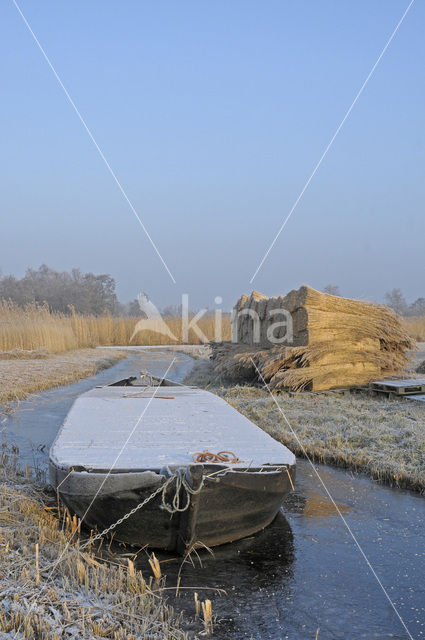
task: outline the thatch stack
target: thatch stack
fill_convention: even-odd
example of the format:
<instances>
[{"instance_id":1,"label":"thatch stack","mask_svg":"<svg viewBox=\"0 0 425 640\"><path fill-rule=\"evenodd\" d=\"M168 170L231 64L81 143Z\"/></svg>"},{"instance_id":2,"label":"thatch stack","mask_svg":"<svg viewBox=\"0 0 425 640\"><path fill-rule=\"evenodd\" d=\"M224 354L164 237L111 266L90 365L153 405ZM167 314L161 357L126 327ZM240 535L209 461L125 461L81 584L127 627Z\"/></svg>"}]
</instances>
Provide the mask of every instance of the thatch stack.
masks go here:
<instances>
[{"instance_id":1,"label":"thatch stack","mask_svg":"<svg viewBox=\"0 0 425 640\"><path fill-rule=\"evenodd\" d=\"M268 298L256 292L239 299L234 308L235 313L248 308L256 311L260 319L260 344L254 345L253 319L250 315L241 314L235 323L234 345L215 349L216 370L232 377L249 378L259 378L253 361L272 388L323 390L332 388L362 385L374 379L399 373L405 368L414 345L411 338L404 329L397 315L385 306L362 302L321 293L304 285L297 291L291 291L286 297ZM292 338L277 346L271 345L267 338L267 330L271 322L276 322L276 316L269 317L270 309L285 309L291 313L293 328Z\"/></svg>"}]
</instances>

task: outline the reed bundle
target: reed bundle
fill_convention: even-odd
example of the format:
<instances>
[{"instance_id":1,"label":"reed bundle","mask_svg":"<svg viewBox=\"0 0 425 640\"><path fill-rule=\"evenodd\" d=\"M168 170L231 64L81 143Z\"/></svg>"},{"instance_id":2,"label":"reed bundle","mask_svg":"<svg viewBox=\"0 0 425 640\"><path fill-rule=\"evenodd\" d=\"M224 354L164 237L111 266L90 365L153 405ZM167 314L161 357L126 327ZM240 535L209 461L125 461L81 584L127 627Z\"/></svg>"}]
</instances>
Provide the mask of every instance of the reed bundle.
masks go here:
<instances>
[{"instance_id":1,"label":"reed bundle","mask_svg":"<svg viewBox=\"0 0 425 640\"><path fill-rule=\"evenodd\" d=\"M234 308L234 313L238 314L235 335L238 344L215 346L213 354L217 373L235 379L248 380L259 380L262 376L272 389L311 390L315 391L366 384L373 379L400 373L407 365L410 351L414 350L414 342L399 317L390 309L382 305L362 302L321 293L307 286L303 286L297 291L291 291L286 297L268 298L257 292L240 298ZM280 309L290 313L292 324L292 331L279 346L273 346L268 336L267 330L277 317L269 311ZM254 311L260 323L260 345L255 345L255 323L252 313L246 310Z\"/></svg>"}]
</instances>

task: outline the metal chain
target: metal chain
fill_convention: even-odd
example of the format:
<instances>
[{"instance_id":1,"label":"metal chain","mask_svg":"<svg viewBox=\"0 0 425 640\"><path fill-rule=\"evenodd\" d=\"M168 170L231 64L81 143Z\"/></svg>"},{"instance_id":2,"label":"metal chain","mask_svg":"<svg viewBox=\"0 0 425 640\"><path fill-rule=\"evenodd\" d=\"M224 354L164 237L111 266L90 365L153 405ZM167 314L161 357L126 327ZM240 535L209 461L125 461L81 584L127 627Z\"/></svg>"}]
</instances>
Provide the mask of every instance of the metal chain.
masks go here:
<instances>
[{"instance_id":1,"label":"metal chain","mask_svg":"<svg viewBox=\"0 0 425 640\"><path fill-rule=\"evenodd\" d=\"M90 539L80 547L80 550L84 549L92 544L106 535L150 502L153 498L162 493L162 507L166 509L170 514L177 512L184 512L190 507L190 495L194 495L201 492L205 480L202 478L199 488L195 490L187 483L183 470L179 469L176 474L172 475L166 482L161 485L149 496L123 516L100 533ZM176 481L176 491L171 506L167 504L165 500L167 489L174 479ZM187 499L185 506L180 507L180 490L182 485L186 491Z\"/></svg>"},{"instance_id":2,"label":"metal chain","mask_svg":"<svg viewBox=\"0 0 425 640\"><path fill-rule=\"evenodd\" d=\"M166 490L167 486L171 483L175 476L172 476L163 484L158 487L153 493L131 510L119 519L114 523L97 535L90 539L80 547L80 550L84 549L103 537L114 529L127 519L133 515L142 508L161 492Z\"/></svg>"}]
</instances>

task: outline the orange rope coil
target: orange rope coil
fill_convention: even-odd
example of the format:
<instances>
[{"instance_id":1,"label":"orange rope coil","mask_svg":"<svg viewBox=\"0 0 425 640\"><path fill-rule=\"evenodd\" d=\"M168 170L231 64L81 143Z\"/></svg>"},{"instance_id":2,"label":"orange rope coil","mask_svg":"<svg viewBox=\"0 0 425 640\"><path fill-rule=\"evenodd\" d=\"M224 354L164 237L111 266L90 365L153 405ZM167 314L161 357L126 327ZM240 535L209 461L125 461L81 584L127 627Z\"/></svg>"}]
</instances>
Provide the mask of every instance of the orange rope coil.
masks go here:
<instances>
[{"instance_id":1,"label":"orange rope coil","mask_svg":"<svg viewBox=\"0 0 425 640\"><path fill-rule=\"evenodd\" d=\"M222 462L232 464L240 462L238 458L233 452L227 451L222 451L215 454L207 450L203 452L197 452L193 454L193 461L196 463L213 462L211 463Z\"/></svg>"}]
</instances>

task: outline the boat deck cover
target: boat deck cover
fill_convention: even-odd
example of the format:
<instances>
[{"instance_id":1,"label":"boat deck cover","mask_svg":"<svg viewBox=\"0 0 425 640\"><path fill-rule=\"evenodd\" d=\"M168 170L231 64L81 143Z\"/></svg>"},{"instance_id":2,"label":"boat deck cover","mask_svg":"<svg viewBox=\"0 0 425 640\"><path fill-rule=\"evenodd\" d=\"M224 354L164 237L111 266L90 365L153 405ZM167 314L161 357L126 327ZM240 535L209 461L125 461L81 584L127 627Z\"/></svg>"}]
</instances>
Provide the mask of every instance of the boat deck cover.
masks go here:
<instances>
[{"instance_id":1,"label":"boat deck cover","mask_svg":"<svg viewBox=\"0 0 425 640\"><path fill-rule=\"evenodd\" d=\"M104 471L113 467L114 471L159 470L165 466L187 465L193 463L193 454L207 450L216 453L220 451L233 451L242 462L234 464L232 468L260 467L269 464L295 465L295 456L283 445L278 442L229 405L226 401L211 393L200 389L183 386L173 387L156 387L106 386L94 389L80 396L73 405L51 448L50 455L51 461L60 468L82 467L87 470Z\"/></svg>"}]
</instances>

